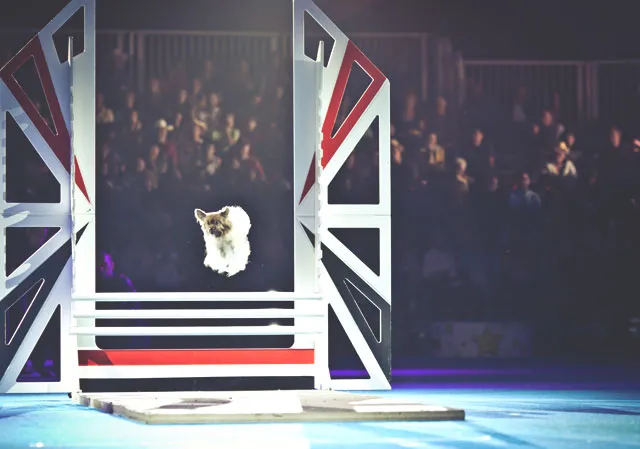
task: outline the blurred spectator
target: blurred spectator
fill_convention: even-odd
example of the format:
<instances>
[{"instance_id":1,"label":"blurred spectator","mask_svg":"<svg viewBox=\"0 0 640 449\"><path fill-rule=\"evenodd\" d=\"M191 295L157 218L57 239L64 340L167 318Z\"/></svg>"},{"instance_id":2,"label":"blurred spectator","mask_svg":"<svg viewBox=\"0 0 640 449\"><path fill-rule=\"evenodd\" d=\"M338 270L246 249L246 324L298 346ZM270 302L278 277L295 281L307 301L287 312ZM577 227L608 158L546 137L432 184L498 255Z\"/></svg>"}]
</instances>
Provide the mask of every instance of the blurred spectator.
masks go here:
<instances>
[{"instance_id":1,"label":"blurred spectator","mask_svg":"<svg viewBox=\"0 0 640 449\"><path fill-rule=\"evenodd\" d=\"M115 118L113 110L108 108L105 104L104 94L98 92L96 100L96 122L99 124L109 124L114 122Z\"/></svg>"},{"instance_id":2,"label":"blurred spectator","mask_svg":"<svg viewBox=\"0 0 640 449\"><path fill-rule=\"evenodd\" d=\"M130 279L125 275L121 273L117 273L115 269L116 265L112 255L102 251L99 255L97 286L98 291L103 292L134 292L136 291Z\"/></svg>"},{"instance_id":3,"label":"blurred spectator","mask_svg":"<svg viewBox=\"0 0 640 449\"><path fill-rule=\"evenodd\" d=\"M445 248L444 241L442 234L438 233L433 240L433 244L429 250L424 256L422 267L422 274L425 280L430 283L439 283L449 281L456 277L456 264L453 254Z\"/></svg>"},{"instance_id":4,"label":"blurred spectator","mask_svg":"<svg viewBox=\"0 0 640 449\"><path fill-rule=\"evenodd\" d=\"M528 117L526 99L527 101L527 92L526 87L522 86L518 88L514 102L512 113L512 121L515 123L525 123Z\"/></svg>"},{"instance_id":5,"label":"blurred spectator","mask_svg":"<svg viewBox=\"0 0 640 449\"><path fill-rule=\"evenodd\" d=\"M525 172L521 174L519 184L509 196L509 210L511 217L511 222L514 230L518 232L527 234L536 233L539 228L542 209L542 205L540 197L537 193L531 190L531 179L529 174Z\"/></svg>"},{"instance_id":6,"label":"blurred spectator","mask_svg":"<svg viewBox=\"0 0 640 449\"><path fill-rule=\"evenodd\" d=\"M558 184L558 187L563 188L574 187L578 176L576 168L572 161L568 159L569 150L565 143L563 142L556 146L556 147L553 159L548 163L542 173L553 179L557 180Z\"/></svg>"},{"instance_id":7,"label":"blurred spectator","mask_svg":"<svg viewBox=\"0 0 640 449\"><path fill-rule=\"evenodd\" d=\"M436 100L435 109L429 118L426 119L430 130L436 134L445 148L449 148L456 143L456 124L448 108L448 104L444 97L438 97Z\"/></svg>"},{"instance_id":8,"label":"blurred spectator","mask_svg":"<svg viewBox=\"0 0 640 449\"><path fill-rule=\"evenodd\" d=\"M551 154L559 141L560 136L564 130L562 126L558 123L556 121L551 111L545 110L542 114L539 130L540 149L545 157Z\"/></svg>"},{"instance_id":9,"label":"blurred spectator","mask_svg":"<svg viewBox=\"0 0 640 449\"><path fill-rule=\"evenodd\" d=\"M235 120L235 114L229 112L226 116L226 120L223 134L221 138L225 152L229 151L234 146L239 142L241 135L240 130L236 127Z\"/></svg>"},{"instance_id":10,"label":"blurred spectator","mask_svg":"<svg viewBox=\"0 0 640 449\"><path fill-rule=\"evenodd\" d=\"M391 152L394 246L394 297L401 309L415 307L423 296L429 296L429 316L434 319L447 317L485 318L508 302L515 303L504 315L511 319L523 318L517 299L534 294L533 284L557 293L553 299L561 305L563 286L584 284L588 293L590 280L581 280L566 270L558 277L558 266L596 266L601 256L618 242L632 242L636 223L640 225L640 145L627 145L619 128L612 128L606 147L590 136L591 128L576 124L567 132L559 93L549 91L548 111L532 110L529 98L535 94L523 86L516 90L512 105L499 112L480 81L469 80L469 91L465 105L448 104L443 96L424 106L410 85L392 117L390 149L378 148L376 130L367 132L329 186L329 203L354 204L378 201L378 151ZM101 93L97 98L99 189L106 212L102 216L104 238L97 244L104 254L113 254L141 291L223 289L202 270L200 237L192 219L193 207L217 208L230 203L242 204L258 224L252 232L254 279L243 278L239 289L291 289L292 276L286 249L291 247L292 141L291 84L282 61L266 66L244 60L234 67L208 57L205 61L175 61L168 73L155 73L142 93L135 90L124 76L127 57L122 57L99 76L116 78L114 83L100 81ZM99 289L132 290L132 282L99 274ZM353 107L353 99L345 94L336 123L338 127ZM114 272L112 260L103 255L99 263ZM482 314L472 307L480 296L486 306ZM41 174L42 165L32 164L29 175ZM569 249L578 247L587 257Z\"/></svg>"},{"instance_id":11,"label":"blurred spectator","mask_svg":"<svg viewBox=\"0 0 640 449\"><path fill-rule=\"evenodd\" d=\"M432 170L442 170L445 168L446 156L445 148L438 143L438 137L436 133L430 133L428 136L426 151L428 155L428 163Z\"/></svg>"},{"instance_id":12,"label":"blurred spectator","mask_svg":"<svg viewBox=\"0 0 640 449\"><path fill-rule=\"evenodd\" d=\"M470 187L470 179L466 172L467 168L467 162L461 158L457 158L455 164L455 176L453 196L454 198L455 204L464 205L468 199Z\"/></svg>"},{"instance_id":13,"label":"blurred spectator","mask_svg":"<svg viewBox=\"0 0 640 449\"><path fill-rule=\"evenodd\" d=\"M493 148L485 142L485 136L481 129L475 129L472 134L471 145L467 146L462 152L461 156L467 163L469 176L474 179L476 185L484 188L488 185L489 181L495 170L495 156L493 152Z\"/></svg>"}]
</instances>

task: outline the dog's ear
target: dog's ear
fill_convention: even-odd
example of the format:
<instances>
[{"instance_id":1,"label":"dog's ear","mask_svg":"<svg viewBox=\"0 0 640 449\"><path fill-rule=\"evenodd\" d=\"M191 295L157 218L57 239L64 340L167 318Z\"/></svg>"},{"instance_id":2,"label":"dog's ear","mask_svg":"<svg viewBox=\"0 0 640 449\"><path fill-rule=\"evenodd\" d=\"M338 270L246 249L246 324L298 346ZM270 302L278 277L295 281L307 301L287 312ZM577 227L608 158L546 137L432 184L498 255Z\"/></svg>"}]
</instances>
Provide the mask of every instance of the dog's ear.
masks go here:
<instances>
[{"instance_id":1,"label":"dog's ear","mask_svg":"<svg viewBox=\"0 0 640 449\"><path fill-rule=\"evenodd\" d=\"M230 210L228 207L226 208L222 211L220 215L224 218L227 218L229 214Z\"/></svg>"},{"instance_id":2,"label":"dog's ear","mask_svg":"<svg viewBox=\"0 0 640 449\"><path fill-rule=\"evenodd\" d=\"M206 213L200 209L195 209L194 214L196 219L200 222L204 221L204 220L206 217Z\"/></svg>"}]
</instances>

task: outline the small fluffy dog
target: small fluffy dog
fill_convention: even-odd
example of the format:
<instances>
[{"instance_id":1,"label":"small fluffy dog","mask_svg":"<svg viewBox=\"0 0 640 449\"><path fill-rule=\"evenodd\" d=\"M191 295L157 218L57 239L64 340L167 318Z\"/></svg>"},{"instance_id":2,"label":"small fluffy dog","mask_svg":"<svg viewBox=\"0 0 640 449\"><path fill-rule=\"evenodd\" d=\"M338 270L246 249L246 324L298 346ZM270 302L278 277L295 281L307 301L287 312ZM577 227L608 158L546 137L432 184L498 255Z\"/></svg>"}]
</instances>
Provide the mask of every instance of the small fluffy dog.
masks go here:
<instances>
[{"instance_id":1,"label":"small fluffy dog","mask_svg":"<svg viewBox=\"0 0 640 449\"><path fill-rule=\"evenodd\" d=\"M235 206L229 206L215 212L207 213L199 209L195 209L195 216L203 232L206 249L206 255L203 264L219 274L225 274L230 277L246 269L251 251L248 235L251 225L249 216L242 208Z\"/></svg>"}]
</instances>

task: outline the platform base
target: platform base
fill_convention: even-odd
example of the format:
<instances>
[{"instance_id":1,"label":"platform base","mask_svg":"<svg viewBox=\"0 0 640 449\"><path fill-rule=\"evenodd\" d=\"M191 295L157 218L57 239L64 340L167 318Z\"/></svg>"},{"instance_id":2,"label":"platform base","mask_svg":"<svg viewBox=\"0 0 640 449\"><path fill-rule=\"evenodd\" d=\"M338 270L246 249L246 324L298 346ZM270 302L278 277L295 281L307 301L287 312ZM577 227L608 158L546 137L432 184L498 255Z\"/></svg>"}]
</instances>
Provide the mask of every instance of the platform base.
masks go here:
<instances>
[{"instance_id":1,"label":"platform base","mask_svg":"<svg viewBox=\"0 0 640 449\"><path fill-rule=\"evenodd\" d=\"M178 392L156 393L78 393L73 396L76 403L112 414L149 424L234 423L306 422L403 421L426 421L465 420L464 410L426 404L390 397L329 391L255 391L251 392Z\"/></svg>"}]
</instances>

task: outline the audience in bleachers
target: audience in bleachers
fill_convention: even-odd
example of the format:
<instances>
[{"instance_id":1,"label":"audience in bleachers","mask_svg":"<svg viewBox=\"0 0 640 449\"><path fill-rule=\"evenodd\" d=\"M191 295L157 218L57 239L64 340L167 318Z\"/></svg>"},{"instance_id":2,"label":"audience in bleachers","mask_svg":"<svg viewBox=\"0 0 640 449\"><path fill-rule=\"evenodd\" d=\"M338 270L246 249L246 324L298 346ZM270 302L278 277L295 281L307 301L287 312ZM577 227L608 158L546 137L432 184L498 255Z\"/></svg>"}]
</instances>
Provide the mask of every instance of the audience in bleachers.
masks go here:
<instances>
[{"instance_id":1,"label":"audience in bleachers","mask_svg":"<svg viewBox=\"0 0 640 449\"><path fill-rule=\"evenodd\" d=\"M377 151L392 151L394 308L405 332L395 337L401 342L423 337L425 325L434 320L524 320L562 332L564 322L594 319L603 324L620 323L634 313L629 298L640 241L636 225L640 222L640 142L613 126L606 141L598 125L562 122L552 111L560 111L561 99L557 94L544 112L527 110L527 90L517 89L512 111L495 115L493 103L483 100L482 87L474 83L465 104L452 106L442 96L425 105L401 80L395 80L394 92L409 91L405 98L394 98L402 107L392 115L392 148L377 148L376 129L368 133L330 186L330 201L353 203L377 202ZM292 288L292 144L291 81L286 74L263 71L243 61L236 67L221 67L209 59L191 73L180 63L167 75L150 78L146 91L137 92L120 65L99 72L96 118L98 129L98 248L111 254L139 291L262 290ZM246 275L223 281L202 266L203 242L193 218L193 208L214 209L233 202L247 209L254 223L252 261ZM404 345L405 352L420 350Z\"/></svg>"}]
</instances>

